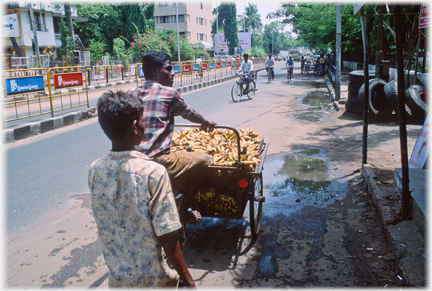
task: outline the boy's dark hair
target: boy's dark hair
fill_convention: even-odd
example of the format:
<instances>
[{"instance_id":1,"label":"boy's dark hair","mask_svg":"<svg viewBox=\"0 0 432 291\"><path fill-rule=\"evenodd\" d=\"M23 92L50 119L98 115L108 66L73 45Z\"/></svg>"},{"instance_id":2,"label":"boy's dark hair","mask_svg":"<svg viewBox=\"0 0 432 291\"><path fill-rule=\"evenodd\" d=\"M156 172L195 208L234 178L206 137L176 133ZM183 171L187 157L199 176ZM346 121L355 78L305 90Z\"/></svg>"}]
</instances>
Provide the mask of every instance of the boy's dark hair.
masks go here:
<instances>
[{"instance_id":1,"label":"boy's dark hair","mask_svg":"<svg viewBox=\"0 0 432 291\"><path fill-rule=\"evenodd\" d=\"M111 90L104 93L99 99L97 104L98 120L102 129L110 140L117 140L123 138L126 132L126 128L131 125L135 120L139 120L143 113L144 109L143 101L137 97L120 90L115 93Z\"/></svg>"},{"instance_id":2,"label":"boy's dark hair","mask_svg":"<svg viewBox=\"0 0 432 291\"><path fill-rule=\"evenodd\" d=\"M144 76L147 79L152 77L152 68L160 69L167 60L172 61L171 57L166 53L162 51L149 51L143 56L142 60L142 64Z\"/></svg>"},{"instance_id":3,"label":"boy's dark hair","mask_svg":"<svg viewBox=\"0 0 432 291\"><path fill-rule=\"evenodd\" d=\"M248 58L249 56L246 52L243 56Z\"/></svg>"}]
</instances>

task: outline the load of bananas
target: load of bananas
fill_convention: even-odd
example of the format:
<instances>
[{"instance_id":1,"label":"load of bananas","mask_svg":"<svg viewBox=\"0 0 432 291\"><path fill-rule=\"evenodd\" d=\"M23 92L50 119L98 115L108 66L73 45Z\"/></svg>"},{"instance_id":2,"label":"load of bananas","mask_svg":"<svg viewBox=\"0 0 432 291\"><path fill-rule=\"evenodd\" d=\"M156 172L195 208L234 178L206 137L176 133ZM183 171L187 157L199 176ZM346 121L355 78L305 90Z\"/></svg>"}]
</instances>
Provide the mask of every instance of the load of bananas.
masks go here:
<instances>
[{"instance_id":1,"label":"load of bananas","mask_svg":"<svg viewBox=\"0 0 432 291\"><path fill-rule=\"evenodd\" d=\"M238 206L236 201L234 197L224 194L217 194L215 189L206 187L198 190L198 191L195 197L195 201L199 206L202 209L210 210L218 212L229 212L238 213Z\"/></svg>"},{"instance_id":2,"label":"load of bananas","mask_svg":"<svg viewBox=\"0 0 432 291\"><path fill-rule=\"evenodd\" d=\"M229 129L215 129L209 132L204 131L199 128L183 128L174 132L171 144L171 151L204 151L213 156L212 164L220 166L235 166L238 162L238 157L237 138L235 133ZM260 145L263 140L253 129L250 125L247 129L239 129L241 153L240 158L240 165L248 170L254 170L260 162L260 154L258 151Z\"/></svg>"}]
</instances>

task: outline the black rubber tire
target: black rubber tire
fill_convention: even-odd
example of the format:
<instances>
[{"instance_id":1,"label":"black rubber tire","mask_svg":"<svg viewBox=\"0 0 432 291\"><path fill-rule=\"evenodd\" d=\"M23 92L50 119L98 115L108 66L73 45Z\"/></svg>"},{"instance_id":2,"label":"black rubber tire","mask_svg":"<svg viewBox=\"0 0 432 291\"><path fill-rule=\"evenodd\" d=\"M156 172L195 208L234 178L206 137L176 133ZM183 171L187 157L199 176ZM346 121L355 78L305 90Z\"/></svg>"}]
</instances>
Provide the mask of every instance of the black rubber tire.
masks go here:
<instances>
[{"instance_id":1,"label":"black rubber tire","mask_svg":"<svg viewBox=\"0 0 432 291\"><path fill-rule=\"evenodd\" d=\"M347 101L353 104L356 104L357 106L358 102L358 94L353 94L355 93L348 92L348 94Z\"/></svg>"},{"instance_id":2,"label":"black rubber tire","mask_svg":"<svg viewBox=\"0 0 432 291\"><path fill-rule=\"evenodd\" d=\"M249 202L250 209L249 214L251 232L253 238L257 238L259 234L261 226L262 211L263 197L263 185L262 172L256 178L254 185L253 196Z\"/></svg>"},{"instance_id":3,"label":"black rubber tire","mask_svg":"<svg viewBox=\"0 0 432 291\"><path fill-rule=\"evenodd\" d=\"M371 80L369 84L369 106L370 110L375 116L380 117L387 117L391 115L393 110L387 100L384 93L384 86L388 83L380 78L376 78Z\"/></svg>"},{"instance_id":4,"label":"black rubber tire","mask_svg":"<svg viewBox=\"0 0 432 291\"><path fill-rule=\"evenodd\" d=\"M385 96L391 108L397 113L399 112L398 109L398 103L397 86L397 82L394 80L393 80L389 82L384 86L384 90Z\"/></svg>"},{"instance_id":5,"label":"black rubber tire","mask_svg":"<svg viewBox=\"0 0 432 291\"><path fill-rule=\"evenodd\" d=\"M424 92L424 87L419 85L411 85L405 92L406 102L412 113L412 116L418 118L424 119L426 114L429 110L428 105L424 102L427 100L422 100L420 94Z\"/></svg>"},{"instance_id":6,"label":"black rubber tire","mask_svg":"<svg viewBox=\"0 0 432 291\"><path fill-rule=\"evenodd\" d=\"M238 102L240 99L242 95L242 90L241 86L237 81L233 86L231 92L231 94L233 102Z\"/></svg>"},{"instance_id":7,"label":"black rubber tire","mask_svg":"<svg viewBox=\"0 0 432 291\"><path fill-rule=\"evenodd\" d=\"M363 84L364 82L364 70L358 70L356 71L351 71L349 74L349 82L355 83L358 84ZM375 71L371 71L370 69L369 74L369 79L371 79L375 78Z\"/></svg>"},{"instance_id":8,"label":"black rubber tire","mask_svg":"<svg viewBox=\"0 0 432 291\"><path fill-rule=\"evenodd\" d=\"M386 83L384 80L377 78L369 80L369 94L368 98L370 111L377 117L386 117L391 115L392 109L386 99L384 92L384 87ZM364 103L364 83L360 88L358 94L358 99L357 99L359 107L362 113L364 111L363 107Z\"/></svg>"},{"instance_id":9,"label":"black rubber tire","mask_svg":"<svg viewBox=\"0 0 432 291\"><path fill-rule=\"evenodd\" d=\"M251 80L249 84L249 88L250 90L247 94L247 96L250 100L253 99L253 98L255 94L255 88L256 90L255 82Z\"/></svg>"},{"instance_id":10,"label":"black rubber tire","mask_svg":"<svg viewBox=\"0 0 432 291\"><path fill-rule=\"evenodd\" d=\"M345 102L345 108L347 112L351 112L352 113L361 115L362 113L362 112L359 106L357 105L359 104L354 104L350 102Z\"/></svg>"},{"instance_id":11,"label":"black rubber tire","mask_svg":"<svg viewBox=\"0 0 432 291\"><path fill-rule=\"evenodd\" d=\"M348 92L356 95L358 94L358 91L361 86L363 83L364 82L360 83L356 83L350 82L348 84Z\"/></svg>"},{"instance_id":12,"label":"black rubber tire","mask_svg":"<svg viewBox=\"0 0 432 291\"><path fill-rule=\"evenodd\" d=\"M357 104L361 112L363 112L364 98L364 85L363 83L359 89L357 96Z\"/></svg>"}]
</instances>

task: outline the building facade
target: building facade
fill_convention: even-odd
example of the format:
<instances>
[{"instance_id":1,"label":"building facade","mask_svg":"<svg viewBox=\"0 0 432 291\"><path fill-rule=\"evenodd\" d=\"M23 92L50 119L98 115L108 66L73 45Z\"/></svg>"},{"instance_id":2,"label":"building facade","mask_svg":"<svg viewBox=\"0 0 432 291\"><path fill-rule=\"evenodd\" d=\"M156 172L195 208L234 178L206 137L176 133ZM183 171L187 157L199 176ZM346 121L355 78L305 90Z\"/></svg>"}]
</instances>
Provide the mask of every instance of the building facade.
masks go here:
<instances>
[{"instance_id":1,"label":"building facade","mask_svg":"<svg viewBox=\"0 0 432 291\"><path fill-rule=\"evenodd\" d=\"M23 57L28 57L36 54L33 42L34 35L31 24L30 13L28 5L31 5L33 12L36 29L37 40L40 53L49 46L52 48L60 48L61 44L60 38L59 23L60 19L66 17L65 14L64 4L59 2L9 2L4 5L3 26L3 53L14 57L17 56L11 39L14 38ZM77 17L77 11L75 5L70 5L72 22L84 22L88 19Z\"/></svg>"},{"instance_id":2,"label":"building facade","mask_svg":"<svg viewBox=\"0 0 432 291\"><path fill-rule=\"evenodd\" d=\"M179 34L186 38L188 40L193 43L203 43L204 45L213 46L211 31L211 24L214 18L212 14L212 3L207 1L203 2L178 2L178 4L165 2L155 3L154 17L155 27L159 30L172 29L177 32L177 24L176 20L177 10L178 8L179 28Z\"/></svg>"}]
</instances>

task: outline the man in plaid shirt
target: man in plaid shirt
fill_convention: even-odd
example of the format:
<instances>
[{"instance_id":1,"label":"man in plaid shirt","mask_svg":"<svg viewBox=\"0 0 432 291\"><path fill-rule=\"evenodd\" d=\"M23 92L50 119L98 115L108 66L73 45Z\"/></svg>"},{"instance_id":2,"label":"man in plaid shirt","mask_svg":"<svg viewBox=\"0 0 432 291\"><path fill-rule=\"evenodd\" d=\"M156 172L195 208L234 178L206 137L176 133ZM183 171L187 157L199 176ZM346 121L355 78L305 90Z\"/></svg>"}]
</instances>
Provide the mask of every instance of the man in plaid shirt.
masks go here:
<instances>
[{"instance_id":1,"label":"man in plaid shirt","mask_svg":"<svg viewBox=\"0 0 432 291\"><path fill-rule=\"evenodd\" d=\"M146 81L142 86L128 91L129 93L139 97L144 101L144 125L146 129L140 145L135 149L142 152L157 162L165 166L170 177L174 194L184 194L179 211L180 220L182 224L196 222L201 219L201 215L196 211L189 212L188 209L199 186L200 181L204 176L205 170L211 161L211 156L203 152L170 152L170 147L174 126L174 117L180 115L191 122L201 124L203 129L210 128L216 124L205 119L185 102L177 91L173 89L174 75L171 58L168 54L158 51L148 51L143 57L142 66Z\"/></svg>"}]
</instances>

